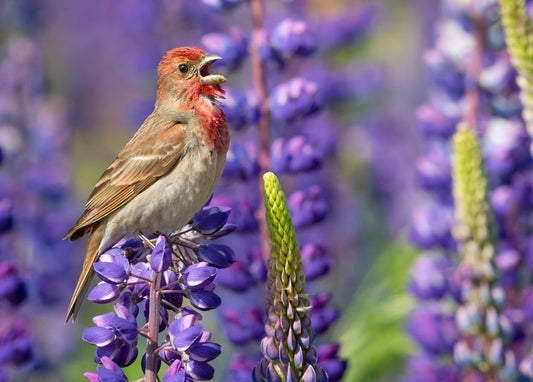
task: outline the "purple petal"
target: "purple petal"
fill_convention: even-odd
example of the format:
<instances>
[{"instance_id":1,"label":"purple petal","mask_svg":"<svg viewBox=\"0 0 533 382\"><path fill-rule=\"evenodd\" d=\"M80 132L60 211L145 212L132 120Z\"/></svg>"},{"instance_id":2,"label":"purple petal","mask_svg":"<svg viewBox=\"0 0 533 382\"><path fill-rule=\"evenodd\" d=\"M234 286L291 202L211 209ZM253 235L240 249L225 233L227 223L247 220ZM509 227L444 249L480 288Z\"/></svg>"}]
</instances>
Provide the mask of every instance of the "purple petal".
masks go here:
<instances>
[{"instance_id":1,"label":"purple petal","mask_svg":"<svg viewBox=\"0 0 533 382\"><path fill-rule=\"evenodd\" d=\"M113 371L102 367L97 367L98 380L104 382L128 382L128 381L125 375L121 370L117 371Z\"/></svg>"},{"instance_id":2,"label":"purple petal","mask_svg":"<svg viewBox=\"0 0 533 382\"><path fill-rule=\"evenodd\" d=\"M163 382L185 382L186 372L182 365L181 361L177 358L170 366L166 372L163 377Z\"/></svg>"},{"instance_id":3,"label":"purple petal","mask_svg":"<svg viewBox=\"0 0 533 382\"><path fill-rule=\"evenodd\" d=\"M156 242L155 248L153 249L152 254L150 260L150 265L153 270L157 272L162 272L166 270L170 267L172 259L172 250L170 246L167 241L165 236L159 236Z\"/></svg>"},{"instance_id":4,"label":"purple petal","mask_svg":"<svg viewBox=\"0 0 533 382\"><path fill-rule=\"evenodd\" d=\"M170 270L168 270L163 273L162 281L161 282L162 298L177 307L181 307L183 300L183 295L180 291L180 284L176 282L177 278L176 273Z\"/></svg>"},{"instance_id":5,"label":"purple petal","mask_svg":"<svg viewBox=\"0 0 533 382\"><path fill-rule=\"evenodd\" d=\"M120 294L120 290L118 286L113 284L109 284L103 281L102 281L93 288L89 293L87 297L88 300L93 302L102 304L111 302L117 299Z\"/></svg>"},{"instance_id":6,"label":"purple petal","mask_svg":"<svg viewBox=\"0 0 533 382\"><path fill-rule=\"evenodd\" d=\"M190 347L192 343L198 339L204 329L200 325L196 325L186 329L184 329L178 332L174 331L171 332L171 328L169 326L169 333L172 345L179 351L186 351Z\"/></svg>"},{"instance_id":7,"label":"purple petal","mask_svg":"<svg viewBox=\"0 0 533 382\"><path fill-rule=\"evenodd\" d=\"M193 306L201 310L209 310L217 308L221 303L221 298L213 292L205 290L199 290L191 293L190 297L190 301Z\"/></svg>"},{"instance_id":8,"label":"purple petal","mask_svg":"<svg viewBox=\"0 0 533 382\"><path fill-rule=\"evenodd\" d=\"M207 263L203 262L194 264L185 268L182 272L188 287L192 290L198 290L211 283L215 277L217 272L216 268L214 267L207 266Z\"/></svg>"},{"instance_id":9,"label":"purple petal","mask_svg":"<svg viewBox=\"0 0 533 382\"><path fill-rule=\"evenodd\" d=\"M100 347L105 346L113 342L116 338L115 334L110 330L104 327L96 326L97 327L92 327L84 329L82 336L83 340L93 345Z\"/></svg>"},{"instance_id":10,"label":"purple petal","mask_svg":"<svg viewBox=\"0 0 533 382\"><path fill-rule=\"evenodd\" d=\"M123 249L115 248L111 248L111 249L101 254L99 258L99 262L114 263L112 264L120 265L124 270L128 270L130 266L130 262L124 255L125 251Z\"/></svg>"},{"instance_id":11,"label":"purple petal","mask_svg":"<svg viewBox=\"0 0 533 382\"><path fill-rule=\"evenodd\" d=\"M126 271L122 265L112 263L108 262L97 262L92 265L95 271L99 278L106 282L111 283L117 284L122 283L125 279L127 275Z\"/></svg>"},{"instance_id":12,"label":"purple petal","mask_svg":"<svg viewBox=\"0 0 533 382\"><path fill-rule=\"evenodd\" d=\"M201 343L195 343L188 349L187 353L189 354L190 358L196 361L207 362L212 360L220 355L221 351L221 345L211 342L203 342Z\"/></svg>"},{"instance_id":13,"label":"purple petal","mask_svg":"<svg viewBox=\"0 0 533 382\"><path fill-rule=\"evenodd\" d=\"M121 318L136 324L136 320L134 315L132 313L127 306L120 302L117 302L114 306L114 310L117 316ZM130 303L131 305L131 301L130 299Z\"/></svg>"},{"instance_id":14,"label":"purple petal","mask_svg":"<svg viewBox=\"0 0 533 382\"><path fill-rule=\"evenodd\" d=\"M251 287L256 283L253 276L250 272L251 265L238 260L231 265L231 271L227 272L220 272L217 276L217 284L229 289L235 292L240 293L247 291Z\"/></svg>"},{"instance_id":15,"label":"purple petal","mask_svg":"<svg viewBox=\"0 0 533 382\"><path fill-rule=\"evenodd\" d=\"M136 359L138 355L138 348L134 345L130 345L124 342L120 343L115 342L110 344L106 346L97 348L95 355L95 361L100 362L103 358L107 357L114 361L117 365L121 367L125 367L131 365Z\"/></svg>"},{"instance_id":16,"label":"purple petal","mask_svg":"<svg viewBox=\"0 0 533 382\"><path fill-rule=\"evenodd\" d=\"M101 358L101 362L107 369L116 371L120 369L118 365L113 362L110 358L104 356L104 357Z\"/></svg>"},{"instance_id":17,"label":"purple petal","mask_svg":"<svg viewBox=\"0 0 533 382\"><path fill-rule=\"evenodd\" d=\"M90 382L100 382L96 373L86 372L83 374L89 381Z\"/></svg>"},{"instance_id":18,"label":"purple petal","mask_svg":"<svg viewBox=\"0 0 533 382\"><path fill-rule=\"evenodd\" d=\"M233 252L231 248L225 245L217 244L204 244L199 246L199 259L206 262L215 267L220 268L225 268L234 262L234 256Z\"/></svg>"},{"instance_id":19,"label":"purple petal","mask_svg":"<svg viewBox=\"0 0 533 382\"><path fill-rule=\"evenodd\" d=\"M199 232L205 235L209 235L213 234L222 228L226 223L232 208L226 207L222 207L208 206L210 207L205 207L193 217L193 228Z\"/></svg>"},{"instance_id":20,"label":"purple petal","mask_svg":"<svg viewBox=\"0 0 533 382\"><path fill-rule=\"evenodd\" d=\"M187 370L187 374L193 378L199 380L209 380L213 378L214 374L214 368L207 363L203 362L197 362L190 359L186 366Z\"/></svg>"}]
</instances>

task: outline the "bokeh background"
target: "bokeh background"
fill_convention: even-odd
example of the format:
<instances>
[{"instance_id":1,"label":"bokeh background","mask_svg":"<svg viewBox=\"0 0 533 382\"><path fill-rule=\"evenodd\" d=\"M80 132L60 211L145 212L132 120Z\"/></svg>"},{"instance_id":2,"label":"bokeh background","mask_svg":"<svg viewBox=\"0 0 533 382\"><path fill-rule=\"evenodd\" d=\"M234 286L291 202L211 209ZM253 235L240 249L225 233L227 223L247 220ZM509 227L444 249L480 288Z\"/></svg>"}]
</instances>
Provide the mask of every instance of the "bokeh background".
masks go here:
<instances>
[{"instance_id":1,"label":"bokeh background","mask_svg":"<svg viewBox=\"0 0 533 382\"><path fill-rule=\"evenodd\" d=\"M218 68L228 75L230 122L233 144L227 172L214 198L215 204L234 207L234 220L242 227L227 240L243 258L241 267L255 265L259 246L253 214L258 203L256 131L257 110L247 49L251 28L250 6L246 2L226 11L213 11L213 5L226 2L174 0L96 0L83 2L63 0L0 0L0 229L0 260L0 291L5 290L0 323L0 367L8 380L57 381L82 380L82 373L94 369L92 346L81 341L81 332L95 313L106 309L88 304L77 323L64 325L66 307L81 264L84 243L66 243L60 239L78 215L97 178L153 108L157 63L164 52L175 46L194 45L226 53ZM406 358L417 348L405 332L405 320L415 303L408 293L409 271L418 251L407 242L412 213L428 196L416 186L416 161L422 150L416 111L428 96L429 78L423 55L434 44L436 23L443 2L435 0L304 0L284 1L266 0L264 23L270 33L285 19L304 20L310 32L291 42L280 40L277 53L264 52L270 91L298 76L315 85L307 90L293 84L293 91L313 107L274 103L270 137L280 139L271 159L288 194L298 193L291 203L302 245L313 242L326 247L329 273L308 284L312 293L332 293L322 319L326 328L318 343L340 342L340 357L349 362L343 381L397 381L403 373ZM228 339L233 329L225 327L229 312L206 313L203 318L225 350L216 364L217 380L227 378L234 353L242 351ZM223 306L229 306L237 316L262 288L254 284L237 293L223 286ZM286 144L296 135L305 137L305 147L312 147L311 155L295 143L287 149ZM130 378L140 378L137 363L127 370ZM257 352L257 341L242 340L251 352ZM229 32L230 40L208 34ZM291 50L291 44L309 49ZM287 150L294 156L291 163L287 158Z\"/></svg>"}]
</instances>

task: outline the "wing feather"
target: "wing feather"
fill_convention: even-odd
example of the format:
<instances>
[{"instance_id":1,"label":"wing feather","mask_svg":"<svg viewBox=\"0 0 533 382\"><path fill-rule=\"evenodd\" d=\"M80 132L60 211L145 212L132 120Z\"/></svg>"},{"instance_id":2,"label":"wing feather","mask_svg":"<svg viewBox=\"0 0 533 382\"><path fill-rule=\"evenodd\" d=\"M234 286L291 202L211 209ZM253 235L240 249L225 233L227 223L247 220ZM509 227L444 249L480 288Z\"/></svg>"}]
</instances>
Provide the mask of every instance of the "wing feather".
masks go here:
<instances>
[{"instance_id":1,"label":"wing feather","mask_svg":"<svg viewBox=\"0 0 533 382\"><path fill-rule=\"evenodd\" d=\"M97 182L87 201L85 210L79 219L64 237L74 240L84 235L90 226L122 207L159 178L165 176L177 164L184 154L186 149L186 129L184 124L177 122L169 122L168 126L154 126L149 117L109 167L101 176Z\"/></svg>"}]
</instances>

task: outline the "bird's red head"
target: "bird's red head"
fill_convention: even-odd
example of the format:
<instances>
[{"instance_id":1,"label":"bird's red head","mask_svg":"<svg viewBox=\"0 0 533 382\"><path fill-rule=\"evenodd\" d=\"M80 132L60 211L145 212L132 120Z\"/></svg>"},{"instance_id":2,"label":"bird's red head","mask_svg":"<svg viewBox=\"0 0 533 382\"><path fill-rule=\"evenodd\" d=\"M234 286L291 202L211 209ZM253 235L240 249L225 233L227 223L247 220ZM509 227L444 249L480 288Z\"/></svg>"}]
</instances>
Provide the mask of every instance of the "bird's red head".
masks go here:
<instances>
[{"instance_id":1,"label":"bird's red head","mask_svg":"<svg viewBox=\"0 0 533 382\"><path fill-rule=\"evenodd\" d=\"M158 95L163 97L170 96L175 99L186 100L193 100L201 95L210 96L214 98L222 97L224 92L219 85L227 80L224 76L211 72L211 66L217 60L222 58L218 56L209 54L201 49L194 47L180 47L168 51L163 57L158 67L159 80L158 87Z\"/></svg>"},{"instance_id":2,"label":"bird's red head","mask_svg":"<svg viewBox=\"0 0 533 382\"><path fill-rule=\"evenodd\" d=\"M172 110L177 111L194 111L204 123L205 136L222 152L226 153L228 141L225 117L221 109L218 99L224 97L224 91L220 84L226 81L225 77L211 71L211 64L222 57L205 53L202 49L194 47L180 47L168 51L163 57L158 67L159 78L157 92L156 109L163 110L167 113Z\"/></svg>"}]
</instances>

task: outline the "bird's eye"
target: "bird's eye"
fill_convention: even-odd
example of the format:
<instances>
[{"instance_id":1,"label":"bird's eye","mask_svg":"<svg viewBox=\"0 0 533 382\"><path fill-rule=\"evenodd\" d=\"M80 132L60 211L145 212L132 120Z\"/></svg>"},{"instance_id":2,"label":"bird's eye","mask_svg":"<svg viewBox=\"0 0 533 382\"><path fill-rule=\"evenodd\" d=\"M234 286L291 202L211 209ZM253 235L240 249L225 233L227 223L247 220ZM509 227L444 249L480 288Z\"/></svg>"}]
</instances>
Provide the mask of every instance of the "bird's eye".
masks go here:
<instances>
[{"instance_id":1,"label":"bird's eye","mask_svg":"<svg viewBox=\"0 0 533 382\"><path fill-rule=\"evenodd\" d=\"M183 63L178 66L179 71L184 74L189 70L189 66L187 64L183 64Z\"/></svg>"}]
</instances>

